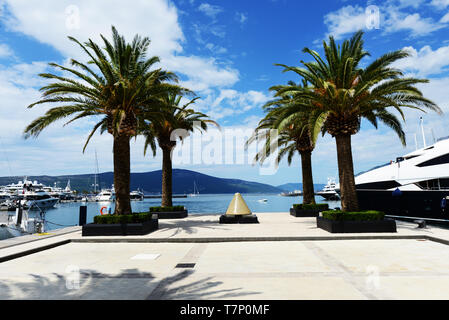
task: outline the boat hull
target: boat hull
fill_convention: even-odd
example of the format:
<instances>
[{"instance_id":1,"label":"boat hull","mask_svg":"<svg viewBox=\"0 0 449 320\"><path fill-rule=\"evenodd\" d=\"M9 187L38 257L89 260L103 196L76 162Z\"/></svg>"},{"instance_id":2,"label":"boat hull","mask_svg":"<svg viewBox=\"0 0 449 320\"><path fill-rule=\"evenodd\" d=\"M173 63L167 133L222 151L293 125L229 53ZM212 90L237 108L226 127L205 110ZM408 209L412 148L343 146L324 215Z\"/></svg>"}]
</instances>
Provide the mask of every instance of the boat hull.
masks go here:
<instances>
[{"instance_id":1,"label":"boat hull","mask_svg":"<svg viewBox=\"0 0 449 320\"><path fill-rule=\"evenodd\" d=\"M29 207L30 210L37 210L48 209L52 208L58 203L59 199L53 198L48 198L50 199L38 200L29 200L25 202L25 205Z\"/></svg>"},{"instance_id":2,"label":"boat hull","mask_svg":"<svg viewBox=\"0 0 449 320\"><path fill-rule=\"evenodd\" d=\"M399 193L386 190L357 190L359 205L360 210L377 210L385 212L388 215L420 218L427 219L440 219L449 221L449 200L446 201L446 206L442 205L442 199L449 196L449 190L434 190L412 191L402 191Z\"/></svg>"},{"instance_id":3,"label":"boat hull","mask_svg":"<svg viewBox=\"0 0 449 320\"><path fill-rule=\"evenodd\" d=\"M325 192L318 192L315 194L322 197L326 200L340 200L338 193L334 192L333 193Z\"/></svg>"}]
</instances>

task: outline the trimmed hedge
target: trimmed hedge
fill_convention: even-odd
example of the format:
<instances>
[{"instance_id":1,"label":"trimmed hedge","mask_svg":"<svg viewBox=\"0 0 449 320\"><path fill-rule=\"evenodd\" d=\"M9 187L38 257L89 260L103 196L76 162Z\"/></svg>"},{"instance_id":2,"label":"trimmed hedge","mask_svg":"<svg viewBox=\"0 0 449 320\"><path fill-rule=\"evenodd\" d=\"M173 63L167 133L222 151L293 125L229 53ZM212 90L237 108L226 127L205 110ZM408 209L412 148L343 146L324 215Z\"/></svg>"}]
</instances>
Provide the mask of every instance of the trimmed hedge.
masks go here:
<instances>
[{"instance_id":1,"label":"trimmed hedge","mask_svg":"<svg viewBox=\"0 0 449 320\"><path fill-rule=\"evenodd\" d=\"M143 212L141 213L136 213L123 215L119 215L111 214L94 216L94 224L114 224L135 223L141 223L152 219L152 213L148 212Z\"/></svg>"},{"instance_id":2,"label":"trimmed hedge","mask_svg":"<svg viewBox=\"0 0 449 320\"><path fill-rule=\"evenodd\" d=\"M356 212L344 212L340 210L332 210L328 211L322 211L322 217L326 219L332 220L345 221L370 221L383 220L385 214L379 211L371 210Z\"/></svg>"},{"instance_id":3,"label":"trimmed hedge","mask_svg":"<svg viewBox=\"0 0 449 320\"><path fill-rule=\"evenodd\" d=\"M184 206L180 206L164 207L158 206L156 207L150 207L150 212L170 212L183 211L185 210Z\"/></svg>"},{"instance_id":4,"label":"trimmed hedge","mask_svg":"<svg viewBox=\"0 0 449 320\"><path fill-rule=\"evenodd\" d=\"M297 210L317 210L321 211L330 209L329 208L329 205L326 203L321 203L317 204L293 204L293 208Z\"/></svg>"}]
</instances>

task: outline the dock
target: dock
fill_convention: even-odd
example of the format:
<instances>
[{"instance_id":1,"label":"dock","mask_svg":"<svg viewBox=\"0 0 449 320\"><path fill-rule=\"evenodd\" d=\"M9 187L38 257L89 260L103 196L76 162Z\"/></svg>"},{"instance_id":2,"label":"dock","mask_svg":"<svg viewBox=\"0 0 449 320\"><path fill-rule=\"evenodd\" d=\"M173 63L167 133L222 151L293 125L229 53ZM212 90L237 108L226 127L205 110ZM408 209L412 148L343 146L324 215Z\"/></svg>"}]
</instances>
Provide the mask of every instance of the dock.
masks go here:
<instances>
[{"instance_id":1,"label":"dock","mask_svg":"<svg viewBox=\"0 0 449 320\"><path fill-rule=\"evenodd\" d=\"M260 224L218 224L219 215L192 215L184 219L159 220L159 229L151 234L140 236L81 237L81 226L56 230L43 235L31 235L0 241L0 299L145 299L150 300L169 299L206 299L292 300L351 299L355 300L432 299L449 299L449 230L437 227L418 228L416 223L398 221L396 233L333 234L317 228L315 218L296 218L285 212L272 213L257 213Z\"/></svg>"},{"instance_id":2,"label":"dock","mask_svg":"<svg viewBox=\"0 0 449 320\"><path fill-rule=\"evenodd\" d=\"M162 198L162 195L158 194L160 195L144 195L144 198ZM187 195L185 194L181 194L183 195L172 195L172 198L187 198Z\"/></svg>"}]
</instances>

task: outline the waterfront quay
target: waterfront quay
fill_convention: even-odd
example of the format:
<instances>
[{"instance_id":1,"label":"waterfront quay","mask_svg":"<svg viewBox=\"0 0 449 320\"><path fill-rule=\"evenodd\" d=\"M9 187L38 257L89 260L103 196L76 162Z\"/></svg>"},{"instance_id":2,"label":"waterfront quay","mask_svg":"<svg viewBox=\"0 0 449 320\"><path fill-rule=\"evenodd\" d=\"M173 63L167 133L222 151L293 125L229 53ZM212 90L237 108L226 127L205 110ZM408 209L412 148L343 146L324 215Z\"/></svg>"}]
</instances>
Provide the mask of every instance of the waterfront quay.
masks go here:
<instances>
[{"instance_id":1,"label":"waterfront quay","mask_svg":"<svg viewBox=\"0 0 449 320\"><path fill-rule=\"evenodd\" d=\"M397 233L332 234L317 228L315 218L296 218L285 212L272 213L257 213L260 224L218 224L219 215L192 215L185 219L159 220L159 229L146 236L81 237L81 226L54 230L45 234L35 234L0 241L0 299L146 299L150 300L183 299L219 299L290 300L343 299L366 300L423 299L449 299L449 230L435 226L420 227L415 223L397 221Z\"/></svg>"}]
</instances>

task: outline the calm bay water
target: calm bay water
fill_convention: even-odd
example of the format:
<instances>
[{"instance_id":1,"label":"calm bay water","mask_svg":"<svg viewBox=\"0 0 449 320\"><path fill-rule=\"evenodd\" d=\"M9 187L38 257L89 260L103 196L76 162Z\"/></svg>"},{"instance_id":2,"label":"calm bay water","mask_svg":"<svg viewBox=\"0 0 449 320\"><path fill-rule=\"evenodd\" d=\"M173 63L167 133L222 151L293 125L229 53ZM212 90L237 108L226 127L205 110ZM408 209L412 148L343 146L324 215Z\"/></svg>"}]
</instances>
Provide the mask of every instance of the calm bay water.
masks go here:
<instances>
[{"instance_id":1,"label":"calm bay water","mask_svg":"<svg viewBox=\"0 0 449 320\"><path fill-rule=\"evenodd\" d=\"M100 214L100 209L104 206L110 206L112 211L114 210L114 203L88 202L90 203L74 202L70 203L59 203L53 209L49 209L46 213L46 219L48 222L46 226L46 230L51 230L61 228L65 226L77 225L79 221L79 207L82 205L87 205L87 223L93 222L93 217ZM178 198L173 198L173 205L183 205L188 209L189 215L200 214L224 214L234 194L206 194L194 197ZM271 194L241 194L252 212L288 212L292 204L302 202L302 197L287 197ZM139 212L148 211L150 206L159 206L161 201L160 197L159 199L146 199L143 201L132 201L132 208L134 212ZM316 195L316 201L328 203L331 208L340 207L340 201L326 201L322 198ZM262 203L261 199L268 199Z\"/></svg>"}]
</instances>

